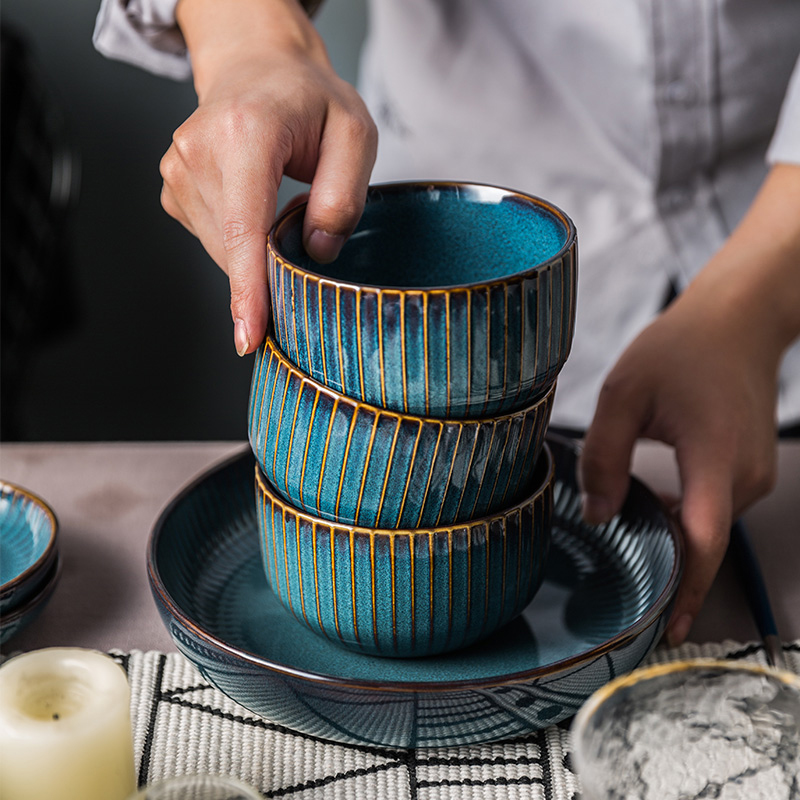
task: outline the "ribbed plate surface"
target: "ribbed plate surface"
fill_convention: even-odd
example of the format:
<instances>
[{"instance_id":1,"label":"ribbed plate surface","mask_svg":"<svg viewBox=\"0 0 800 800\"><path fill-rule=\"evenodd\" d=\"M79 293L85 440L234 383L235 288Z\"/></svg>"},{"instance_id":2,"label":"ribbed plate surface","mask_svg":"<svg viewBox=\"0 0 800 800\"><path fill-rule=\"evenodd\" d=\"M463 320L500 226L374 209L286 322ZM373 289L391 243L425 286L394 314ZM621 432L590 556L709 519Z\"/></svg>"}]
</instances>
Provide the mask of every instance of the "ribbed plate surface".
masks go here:
<instances>
[{"instance_id":1,"label":"ribbed plate surface","mask_svg":"<svg viewBox=\"0 0 800 800\"><path fill-rule=\"evenodd\" d=\"M522 616L476 646L447 655L420 659L382 659L347 651L308 631L283 609L266 584L261 565L253 495L253 457L247 452L213 470L178 496L162 515L152 534L148 558L151 584L163 618L179 648L213 684L241 704L287 727L333 740L405 747L424 747L489 742L519 736L571 716L590 694L610 679L637 666L660 640L682 570L683 554L678 532L654 494L635 480L622 514L607 526L591 527L580 522L580 495L574 480L576 453L571 444L550 437L557 473L552 551L542 588Z\"/></svg>"}]
</instances>

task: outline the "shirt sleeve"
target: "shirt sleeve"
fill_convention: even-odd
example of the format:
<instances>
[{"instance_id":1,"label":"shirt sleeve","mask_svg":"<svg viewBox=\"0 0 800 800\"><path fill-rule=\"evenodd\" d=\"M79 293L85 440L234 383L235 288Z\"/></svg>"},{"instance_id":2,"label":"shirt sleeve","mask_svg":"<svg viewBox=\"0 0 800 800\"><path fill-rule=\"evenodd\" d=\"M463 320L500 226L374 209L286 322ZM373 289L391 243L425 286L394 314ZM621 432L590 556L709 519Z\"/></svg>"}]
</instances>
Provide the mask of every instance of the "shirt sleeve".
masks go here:
<instances>
[{"instance_id":1,"label":"shirt sleeve","mask_svg":"<svg viewBox=\"0 0 800 800\"><path fill-rule=\"evenodd\" d=\"M767 152L767 160L769 164L786 163L800 164L800 58L791 77L781 111L776 129Z\"/></svg>"},{"instance_id":2,"label":"shirt sleeve","mask_svg":"<svg viewBox=\"0 0 800 800\"><path fill-rule=\"evenodd\" d=\"M93 43L96 50L106 57L125 62L164 77L186 81L191 75L191 66L186 45L175 18L176 0L102 0L93 35Z\"/></svg>"}]
</instances>

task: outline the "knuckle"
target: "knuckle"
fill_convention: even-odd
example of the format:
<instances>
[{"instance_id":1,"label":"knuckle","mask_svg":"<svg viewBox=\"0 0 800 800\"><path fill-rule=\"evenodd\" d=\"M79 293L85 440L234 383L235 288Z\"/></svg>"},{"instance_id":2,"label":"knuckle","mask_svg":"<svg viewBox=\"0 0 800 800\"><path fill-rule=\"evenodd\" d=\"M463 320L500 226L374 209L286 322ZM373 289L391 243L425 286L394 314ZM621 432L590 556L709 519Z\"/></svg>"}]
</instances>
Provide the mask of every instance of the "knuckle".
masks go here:
<instances>
[{"instance_id":1,"label":"knuckle","mask_svg":"<svg viewBox=\"0 0 800 800\"><path fill-rule=\"evenodd\" d=\"M223 221L221 232L223 245L226 252L235 251L250 243L257 234L252 225L245 220L239 217L229 217Z\"/></svg>"}]
</instances>

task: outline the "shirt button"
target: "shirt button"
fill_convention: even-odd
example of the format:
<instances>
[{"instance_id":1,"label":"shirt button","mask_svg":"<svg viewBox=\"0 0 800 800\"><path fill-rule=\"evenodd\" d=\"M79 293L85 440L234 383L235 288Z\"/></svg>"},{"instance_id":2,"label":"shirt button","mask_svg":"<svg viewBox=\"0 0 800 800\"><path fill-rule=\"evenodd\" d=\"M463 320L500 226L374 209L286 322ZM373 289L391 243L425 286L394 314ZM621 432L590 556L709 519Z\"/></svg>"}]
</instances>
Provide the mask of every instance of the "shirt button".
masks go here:
<instances>
[{"instance_id":1,"label":"shirt button","mask_svg":"<svg viewBox=\"0 0 800 800\"><path fill-rule=\"evenodd\" d=\"M678 79L672 81L665 86L665 96L667 101L673 104L680 105L690 105L696 102L697 98L697 91L695 86L691 83L687 81Z\"/></svg>"}]
</instances>

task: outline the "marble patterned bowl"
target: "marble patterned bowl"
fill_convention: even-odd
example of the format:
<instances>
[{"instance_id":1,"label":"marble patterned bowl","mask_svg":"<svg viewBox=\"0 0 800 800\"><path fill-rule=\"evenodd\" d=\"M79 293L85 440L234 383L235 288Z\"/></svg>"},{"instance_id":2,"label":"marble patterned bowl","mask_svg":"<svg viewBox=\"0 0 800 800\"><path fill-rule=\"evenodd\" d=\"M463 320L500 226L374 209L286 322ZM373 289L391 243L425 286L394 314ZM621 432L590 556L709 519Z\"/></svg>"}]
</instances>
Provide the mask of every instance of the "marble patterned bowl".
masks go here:
<instances>
[{"instance_id":1,"label":"marble patterned bowl","mask_svg":"<svg viewBox=\"0 0 800 800\"><path fill-rule=\"evenodd\" d=\"M278 342L291 361L320 383L373 405L406 413L445 418L479 418L527 407L554 383L570 351L574 330L577 271L577 241L574 225L564 213L544 200L514 191L485 185L447 182L409 182L371 186L361 221L335 261L323 266L309 259L302 245L303 204L288 211L276 222L268 237L268 267L273 316Z\"/></svg>"},{"instance_id":2,"label":"marble patterned bowl","mask_svg":"<svg viewBox=\"0 0 800 800\"><path fill-rule=\"evenodd\" d=\"M460 649L485 638L519 615L536 593L543 578L551 536L554 464L548 445L543 446L527 499L499 514L456 526L409 530L384 530L338 525L298 511L281 498L256 467L256 508L263 566L274 593L297 620L334 643L365 654L406 658L430 655Z\"/></svg>"},{"instance_id":3,"label":"marble patterned bowl","mask_svg":"<svg viewBox=\"0 0 800 800\"><path fill-rule=\"evenodd\" d=\"M58 555L58 524L54 511L42 499L24 488L5 481L0 481L0 611L4 616L13 613L42 590L51 574Z\"/></svg>"},{"instance_id":4,"label":"marble patterned bowl","mask_svg":"<svg viewBox=\"0 0 800 800\"><path fill-rule=\"evenodd\" d=\"M251 446L271 486L295 507L333 522L376 528L412 528L447 525L485 516L517 502L527 491L548 426L555 390L554 384L540 400L519 411L482 420L449 420L420 417L382 409L350 398L317 382L292 365L269 335L255 357L249 412L249 435Z\"/></svg>"}]
</instances>

